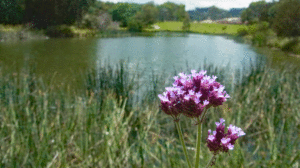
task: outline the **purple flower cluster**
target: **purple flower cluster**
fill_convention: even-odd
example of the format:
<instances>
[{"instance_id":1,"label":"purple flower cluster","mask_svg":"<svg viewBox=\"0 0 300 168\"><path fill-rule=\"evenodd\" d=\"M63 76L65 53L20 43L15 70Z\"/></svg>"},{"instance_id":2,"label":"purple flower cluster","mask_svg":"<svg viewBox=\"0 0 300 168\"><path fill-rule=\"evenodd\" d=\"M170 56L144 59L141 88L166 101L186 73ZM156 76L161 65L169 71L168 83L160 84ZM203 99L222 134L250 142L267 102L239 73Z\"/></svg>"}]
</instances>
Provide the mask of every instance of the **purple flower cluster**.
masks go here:
<instances>
[{"instance_id":1,"label":"purple flower cluster","mask_svg":"<svg viewBox=\"0 0 300 168\"><path fill-rule=\"evenodd\" d=\"M212 75L212 77L205 75L206 71L201 70L198 74L195 70L192 70L190 76L183 73L179 73L179 75L174 77L175 80L172 87L167 87L165 92L161 95L160 93L158 96L161 101L161 108L166 114L171 115L177 120L179 115L181 113L189 117L194 118L201 116L202 113L205 108L207 109L212 106L215 107L224 103L226 99L231 97L224 90L225 87L219 83L215 81L217 77Z\"/></svg>"},{"instance_id":2,"label":"purple flower cluster","mask_svg":"<svg viewBox=\"0 0 300 168\"><path fill-rule=\"evenodd\" d=\"M233 150L235 142L239 137L245 135L245 134L242 130L242 129L232 125L229 126L227 134L225 134L225 123L224 125L225 120L221 118L220 121L221 122L216 122L217 127L216 130L211 133L211 130L208 130L208 138L206 139L207 145L210 151L211 151L216 155L220 152L228 152L229 150Z\"/></svg>"}]
</instances>

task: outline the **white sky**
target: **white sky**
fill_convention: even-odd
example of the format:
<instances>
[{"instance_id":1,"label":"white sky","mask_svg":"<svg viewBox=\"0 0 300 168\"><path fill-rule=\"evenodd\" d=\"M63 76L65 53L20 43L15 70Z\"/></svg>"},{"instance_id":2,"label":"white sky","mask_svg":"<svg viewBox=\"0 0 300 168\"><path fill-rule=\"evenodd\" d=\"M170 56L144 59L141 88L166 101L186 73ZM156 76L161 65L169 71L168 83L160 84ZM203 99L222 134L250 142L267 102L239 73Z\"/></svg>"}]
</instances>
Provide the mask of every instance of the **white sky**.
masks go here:
<instances>
[{"instance_id":1,"label":"white sky","mask_svg":"<svg viewBox=\"0 0 300 168\"><path fill-rule=\"evenodd\" d=\"M164 3L168 1L178 4L185 4L186 8L186 10L193 10L197 7L201 7L199 8L205 7L209 7L214 5L218 7L219 8L229 10L227 9L233 8L237 8L248 7L251 2L261 1L259 0L151 0L155 2L154 3L159 5ZM113 3L122 2L127 2L138 3L142 4L152 1L150 0L105 0L103 1L115 2ZM266 2L270 2L273 0L266 0Z\"/></svg>"}]
</instances>

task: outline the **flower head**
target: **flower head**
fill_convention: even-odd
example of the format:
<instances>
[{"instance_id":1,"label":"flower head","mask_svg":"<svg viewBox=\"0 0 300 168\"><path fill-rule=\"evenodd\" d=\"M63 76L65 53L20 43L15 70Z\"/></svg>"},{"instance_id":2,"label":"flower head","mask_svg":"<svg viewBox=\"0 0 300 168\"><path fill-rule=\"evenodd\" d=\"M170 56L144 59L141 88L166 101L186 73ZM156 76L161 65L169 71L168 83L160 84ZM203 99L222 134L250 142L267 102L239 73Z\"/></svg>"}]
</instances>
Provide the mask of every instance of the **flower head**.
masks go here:
<instances>
[{"instance_id":1,"label":"flower head","mask_svg":"<svg viewBox=\"0 0 300 168\"><path fill-rule=\"evenodd\" d=\"M161 107L163 111L167 114L171 115L177 119L178 119L179 114L183 114L189 117L194 118L201 116L203 110L208 108L212 106L215 107L224 103L229 96L224 89L226 88L219 83L215 81L217 77L212 75L212 77L205 75L207 71L201 71L197 74L196 70L192 70L190 75L185 74L180 72L179 75L174 77L173 87L167 87L163 95L158 95L161 101Z\"/></svg>"},{"instance_id":2,"label":"flower head","mask_svg":"<svg viewBox=\"0 0 300 168\"><path fill-rule=\"evenodd\" d=\"M216 131L213 131L213 134L211 134L211 130L208 131L208 136L206 140L209 150L213 152L214 154L215 155L221 152L228 152L229 150L233 150L236 140L241 136L245 135L245 134L242 130L242 129L235 126L231 125L228 127L228 131L225 135L225 123L224 125L225 120L221 118L220 121L221 122L216 122Z\"/></svg>"}]
</instances>

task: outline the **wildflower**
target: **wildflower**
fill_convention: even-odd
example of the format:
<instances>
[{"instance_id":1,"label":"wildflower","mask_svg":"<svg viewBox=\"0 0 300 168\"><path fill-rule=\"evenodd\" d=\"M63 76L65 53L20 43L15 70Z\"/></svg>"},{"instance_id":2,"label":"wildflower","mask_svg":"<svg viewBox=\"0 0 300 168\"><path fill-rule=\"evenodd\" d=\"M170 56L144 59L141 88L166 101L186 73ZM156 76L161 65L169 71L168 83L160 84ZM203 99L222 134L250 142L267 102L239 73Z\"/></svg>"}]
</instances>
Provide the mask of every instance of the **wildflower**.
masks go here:
<instances>
[{"instance_id":1,"label":"wildflower","mask_svg":"<svg viewBox=\"0 0 300 168\"><path fill-rule=\"evenodd\" d=\"M216 155L220 152L227 152L234 149L234 145L237 139L241 136L245 135L245 134L242 130L242 129L235 126L231 125L228 127L228 131L225 135L225 120L221 118L220 121L215 123L217 127L216 126L216 131L213 131L213 134L211 134L211 130L208 131L208 138L206 139L207 145L210 151L211 151Z\"/></svg>"},{"instance_id":2,"label":"wildflower","mask_svg":"<svg viewBox=\"0 0 300 168\"><path fill-rule=\"evenodd\" d=\"M179 73L179 75L174 77L173 87L167 87L165 92L161 95L162 94L158 95L161 101L161 107L163 111L167 114L173 116L178 121L178 115L182 113L188 117L195 118L201 116L204 109L208 109L212 106L215 107L223 104L230 96L224 91L225 87L219 83L215 81L217 77L212 75L212 77L205 75L206 71L201 70L198 74L195 69L191 71L192 74L187 75L183 73Z\"/></svg>"}]
</instances>

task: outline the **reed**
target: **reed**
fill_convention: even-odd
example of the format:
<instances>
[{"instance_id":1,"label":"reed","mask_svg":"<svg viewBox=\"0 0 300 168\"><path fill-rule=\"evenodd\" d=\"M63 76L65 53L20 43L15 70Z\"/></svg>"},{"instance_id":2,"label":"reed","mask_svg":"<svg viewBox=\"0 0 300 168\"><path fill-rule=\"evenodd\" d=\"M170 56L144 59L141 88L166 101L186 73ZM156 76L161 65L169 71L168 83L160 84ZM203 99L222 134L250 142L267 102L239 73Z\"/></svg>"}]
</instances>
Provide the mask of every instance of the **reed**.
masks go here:
<instances>
[{"instance_id":1,"label":"reed","mask_svg":"<svg viewBox=\"0 0 300 168\"><path fill-rule=\"evenodd\" d=\"M46 84L34 74L34 69L27 68L17 73L5 73L0 69L0 167L185 167L186 163L176 128L171 118L163 114L159 109L159 100L156 94L161 92L170 81L165 81L166 74L153 74L149 81L142 84L147 87L147 91L134 100L134 94L141 85L139 81L142 74L134 74L121 63L115 66L105 65L96 70L92 70L85 75L86 84L82 92L74 92L69 89L59 89L51 84ZM300 73L277 72L265 67L254 66L248 71L240 71L242 78L235 86L230 94L231 98L222 107L209 110L203 125L203 130L208 130L211 125L222 117L229 123L240 126L248 135L238 141L229 156L224 154L217 157L216 167L298 167L300 156L300 133L300 95ZM196 141L197 130L187 117L182 117L181 123L183 134L189 157L194 160L194 145ZM202 168L211 159L212 155L202 142L200 158L203 162ZM208 73L217 74L223 72L222 68L212 68ZM206 137L207 132L203 132L203 141ZM232 81L224 76L224 80ZM207 64L205 69L210 69Z\"/></svg>"}]
</instances>

